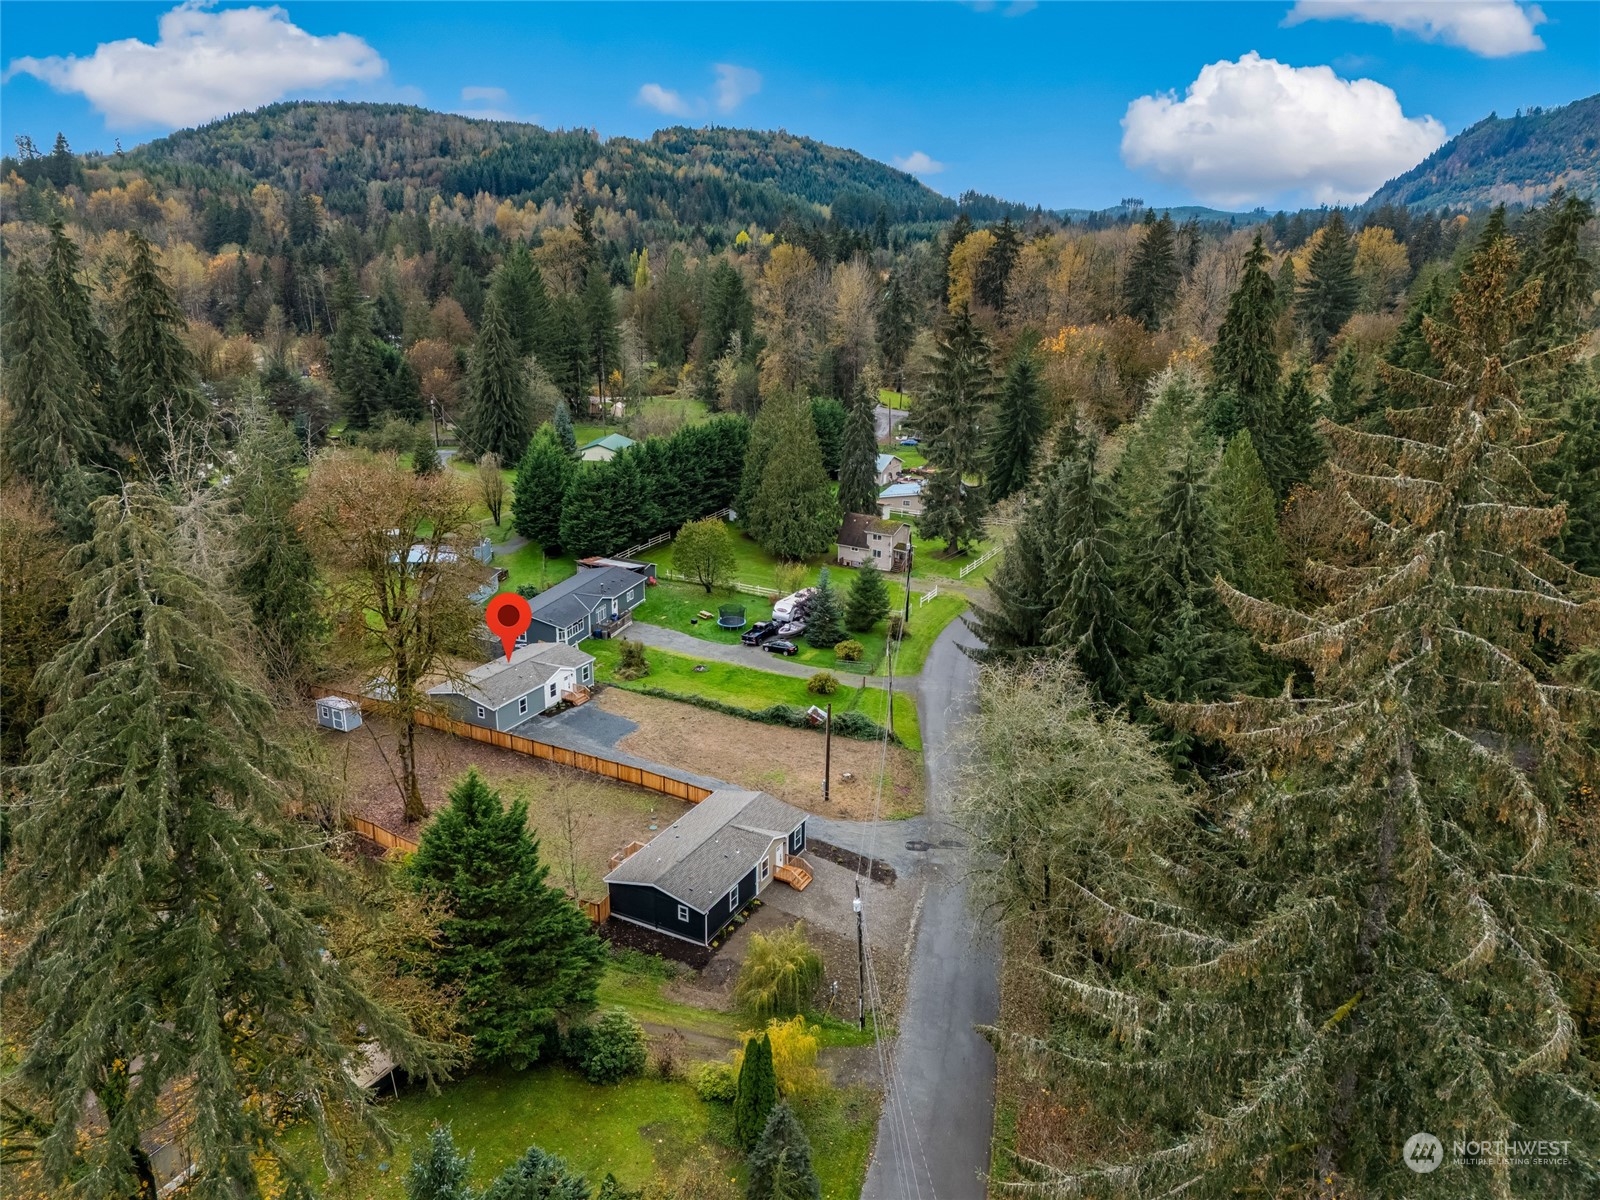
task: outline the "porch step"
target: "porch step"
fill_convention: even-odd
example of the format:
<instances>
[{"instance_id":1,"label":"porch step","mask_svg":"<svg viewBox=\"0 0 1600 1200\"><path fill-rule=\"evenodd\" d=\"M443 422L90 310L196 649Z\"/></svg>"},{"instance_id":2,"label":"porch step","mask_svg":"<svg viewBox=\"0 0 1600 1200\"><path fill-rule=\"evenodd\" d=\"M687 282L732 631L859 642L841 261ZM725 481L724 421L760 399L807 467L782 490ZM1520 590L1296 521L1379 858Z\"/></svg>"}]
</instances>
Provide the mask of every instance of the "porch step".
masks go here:
<instances>
[{"instance_id":1,"label":"porch step","mask_svg":"<svg viewBox=\"0 0 1600 1200\"><path fill-rule=\"evenodd\" d=\"M798 891L804 890L811 882L813 878L812 873L803 865L792 859L783 866L776 868L774 873L776 877Z\"/></svg>"}]
</instances>

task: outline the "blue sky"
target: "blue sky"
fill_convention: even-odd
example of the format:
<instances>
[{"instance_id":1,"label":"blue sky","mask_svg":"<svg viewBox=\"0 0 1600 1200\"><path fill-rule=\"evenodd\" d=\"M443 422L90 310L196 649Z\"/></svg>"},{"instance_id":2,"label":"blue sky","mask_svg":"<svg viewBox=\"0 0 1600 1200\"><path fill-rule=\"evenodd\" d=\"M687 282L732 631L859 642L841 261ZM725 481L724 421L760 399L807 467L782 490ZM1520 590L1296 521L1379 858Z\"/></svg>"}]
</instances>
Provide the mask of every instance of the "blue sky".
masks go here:
<instances>
[{"instance_id":1,"label":"blue sky","mask_svg":"<svg viewBox=\"0 0 1600 1200\"><path fill-rule=\"evenodd\" d=\"M285 3L279 5L0 3L0 55L6 66L0 121L6 141L26 132L45 148L59 128L77 148L127 146L237 108L295 96L387 99L636 136L676 123L787 129L903 165L951 196L970 188L1049 207L1101 207L1133 194L1153 204L1204 202L1241 207L1355 200L1488 112L1562 103L1600 91L1600 2L1523 4L1515 0L1262 0L1252 3L623 4Z\"/></svg>"}]
</instances>

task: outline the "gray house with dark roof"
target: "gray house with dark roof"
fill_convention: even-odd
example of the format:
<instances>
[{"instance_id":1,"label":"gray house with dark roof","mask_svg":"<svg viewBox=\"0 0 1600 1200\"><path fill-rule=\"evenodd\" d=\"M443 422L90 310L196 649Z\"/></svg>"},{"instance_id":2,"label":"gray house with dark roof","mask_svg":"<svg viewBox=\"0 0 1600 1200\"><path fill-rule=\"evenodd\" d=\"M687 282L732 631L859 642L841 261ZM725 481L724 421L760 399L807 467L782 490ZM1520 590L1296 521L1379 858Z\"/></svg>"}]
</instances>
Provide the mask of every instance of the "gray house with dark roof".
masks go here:
<instances>
[{"instance_id":1,"label":"gray house with dark roof","mask_svg":"<svg viewBox=\"0 0 1600 1200\"><path fill-rule=\"evenodd\" d=\"M540 643L515 649L509 663L503 655L467 673L460 682L447 682L430 688L428 694L441 702L456 720L505 732L563 702L580 703L587 698L594 681L594 658L574 645Z\"/></svg>"},{"instance_id":2,"label":"gray house with dark roof","mask_svg":"<svg viewBox=\"0 0 1600 1200\"><path fill-rule=\"evenodd\" d=\"M806 813L766 793L735 789L718 789L640 849L622 860L606 877L611 915L697 944L708 945L776 876L803 888L811 875L794 860L806 846Z\"/></svg>"},{"instance_id":3,"label":"gray house with dark roof","mask_svg":"<svg viewBox=\"0 0 1600 1200\"><path fill-rule=\"evenodd\" d=\"M575 644L589 637L610 637L618 635L631 623L631 611L645 601L647 576L637 570L621 566L602 566L594 568L580 568L576 575L551 587L529 601L532 618L528 629L520 640L525 643L552 642Z\"/></svg>"}]
</instances>

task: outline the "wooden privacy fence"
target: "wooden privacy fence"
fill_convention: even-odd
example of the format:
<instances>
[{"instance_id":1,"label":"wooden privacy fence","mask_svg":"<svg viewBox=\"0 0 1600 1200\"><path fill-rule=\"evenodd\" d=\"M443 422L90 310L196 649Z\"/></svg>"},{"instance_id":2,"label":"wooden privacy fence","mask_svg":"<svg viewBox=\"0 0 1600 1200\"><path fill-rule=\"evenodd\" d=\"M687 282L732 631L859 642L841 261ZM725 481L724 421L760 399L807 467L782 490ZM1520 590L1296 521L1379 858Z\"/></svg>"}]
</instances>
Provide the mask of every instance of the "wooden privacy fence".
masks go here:
<instances>
[{"instance_id":1,"label":"wooden privacy fence","mask_svg":"<svg viewBox=\"0 0 1600 1200\"><path fill-rule=\"evenodd\" d=\"M696 804L711 793L711 789L670 777L658 772L502 731L488 729L423 710L415 714L419 725L578 769ZM336 695L360 704L364 711L372 711L382 715L388 706L371 698L333 689L323 689L324 695Z\"/></svg>"},{"instance_id":2,"label":"wooden privacy fence","mask_svg":"<svg viewBox=\"0 0 1600 1200\"><path fill-rule=\"evenodd\" d=\"M414 853L418 848L418 842L400 836L364 818L352 816L346 819L351 830L375 843L387 851L399 851L403 853Z\"/></svg>"}]
</instances>

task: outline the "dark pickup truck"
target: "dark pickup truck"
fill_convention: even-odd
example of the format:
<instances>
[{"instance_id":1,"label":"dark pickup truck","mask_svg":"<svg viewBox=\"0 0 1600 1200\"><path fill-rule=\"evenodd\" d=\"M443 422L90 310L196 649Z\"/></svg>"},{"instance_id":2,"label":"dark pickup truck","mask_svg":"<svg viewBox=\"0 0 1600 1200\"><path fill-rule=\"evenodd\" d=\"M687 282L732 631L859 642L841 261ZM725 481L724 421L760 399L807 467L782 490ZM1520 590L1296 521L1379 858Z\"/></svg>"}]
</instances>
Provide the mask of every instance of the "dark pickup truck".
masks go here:
<instances>
[{"instance_id":1,"label":"dark pickup truck","mask_svg":"<svg viewBox=\"0 0 1600 1200\"><path fill-rule=\"evenodd\" d=\"M777 630L777 623L772 621L764 621L757 623L742 633L740 639L743 644L750 646L759 646L770 637L774 636Z\"/></svg>"}]
</instances>

